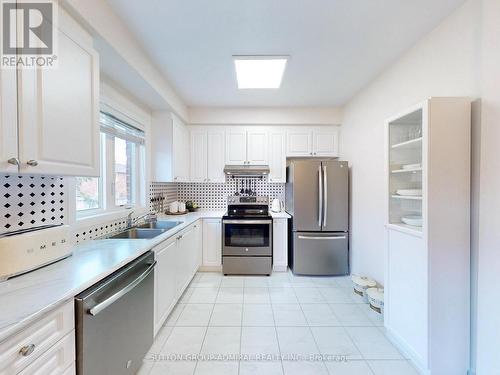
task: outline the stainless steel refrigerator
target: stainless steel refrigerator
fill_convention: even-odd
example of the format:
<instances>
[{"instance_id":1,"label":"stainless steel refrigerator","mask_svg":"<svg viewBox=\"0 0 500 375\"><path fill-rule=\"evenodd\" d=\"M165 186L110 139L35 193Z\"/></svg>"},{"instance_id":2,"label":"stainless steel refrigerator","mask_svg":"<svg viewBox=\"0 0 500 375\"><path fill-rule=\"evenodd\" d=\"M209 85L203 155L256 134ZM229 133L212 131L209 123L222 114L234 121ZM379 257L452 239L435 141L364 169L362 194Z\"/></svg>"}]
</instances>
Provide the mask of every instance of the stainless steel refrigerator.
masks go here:
<instances>
[{"instance_id":1,"label":"stainless steel refrigerator","mask_svg":"<svg viewBox=\"0 0 500 375\"><path fill-rule=\"evenodd\" d=\"M347 161L292 160L287 167L286 202L286 211L292 215L289 242L289 264L294 274L309 275L344 275L349 273L349 235L348 231L349 217L349 190L348 165Z\"/></svg>"}]
</instances>

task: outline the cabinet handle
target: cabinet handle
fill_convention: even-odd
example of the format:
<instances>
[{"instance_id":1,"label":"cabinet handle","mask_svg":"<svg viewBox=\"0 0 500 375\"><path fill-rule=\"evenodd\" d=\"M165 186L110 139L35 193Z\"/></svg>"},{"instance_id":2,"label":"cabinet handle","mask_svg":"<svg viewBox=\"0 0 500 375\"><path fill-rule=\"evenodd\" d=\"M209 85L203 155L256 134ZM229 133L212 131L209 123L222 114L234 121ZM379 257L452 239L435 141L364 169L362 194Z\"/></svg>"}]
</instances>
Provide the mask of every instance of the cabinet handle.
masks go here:
<instances>
[{"instance_id":1,"label":"cabinet handle","mask_svg":"<svg viewBox=\"0 0 500 375\"><path fill-rule=\"evenodd\" d=\"M25 163L28 165L34 167L38 165L38 161L34 160L29 160Z\"/></svg>"},{"instance_id":2,"label":"cabinet handle","mask_svg":"<svg viewBox=\"0 0 500 375\"><path fill-rule=\"evenodd\" d=\"M34 352L35 348L35 344L31 344L26 346L25 346L20 349L19 353L23 356L25 356L25 357L30 355Z\"/></svg>"},{"instance_id":3,"label":"cabinet handle","mask_svg":"<svg viewBox=\"0 0 500 375\"><path fill-rule=\"evenodd\" d=\"M20 164L20 160L17 158L11 158L6 161L10 164L19 166Z\"/></svg>"},{"instance_id":4,"label":"cabinet handle","mask_svg":"<svg viewBox=\"0 0 500 375\"><path fill-rule=\"evenodd\" d=\"M310 151L310 155L313 155L312 151L311 153Z\"/></svg>"}]
</instances>

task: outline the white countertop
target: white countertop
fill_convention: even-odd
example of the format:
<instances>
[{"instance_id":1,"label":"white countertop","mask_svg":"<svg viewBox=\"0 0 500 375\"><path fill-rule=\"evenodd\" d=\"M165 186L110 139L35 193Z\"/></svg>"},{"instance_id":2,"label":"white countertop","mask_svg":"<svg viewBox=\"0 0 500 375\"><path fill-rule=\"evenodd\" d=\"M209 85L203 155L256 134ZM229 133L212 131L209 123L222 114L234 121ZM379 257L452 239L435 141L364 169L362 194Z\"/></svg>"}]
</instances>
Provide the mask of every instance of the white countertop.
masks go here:
<instances>
[{"instance_id":1,"label":"white countertop","mask_svg":"<svg viewBox=\"0 0 500 375\"><path fill-rule=\"evenodd\" d=\"M75 247L72 256L66 259L21 276L0 283L0 342L23 328L59 304L73 297L175 234L200 218L221 218L225 211L209 211L202 210L185 215L171 216L161 215L160 218L178 221L183 223L151 240L137 239L91 240Z\"/></svg>"},{"instance_id":2,"label":"white countertop","mask_svg":"<svg viewBox=\"0 0 500 375\"><path fill-rule=\"evenodd\" d=\"M94 240L88 241L74 247L72 256L66 259L21 276L0 283L0 342L9 336L23 328L56 306L78 294L172 236L200 218L222 218L226 210L202 210L184 215L159 215L159 218L183 223L152 239L118 239ZM272 218L291 218L286 212L277 213L271 212Z\"/></svg>"}]
</instances>

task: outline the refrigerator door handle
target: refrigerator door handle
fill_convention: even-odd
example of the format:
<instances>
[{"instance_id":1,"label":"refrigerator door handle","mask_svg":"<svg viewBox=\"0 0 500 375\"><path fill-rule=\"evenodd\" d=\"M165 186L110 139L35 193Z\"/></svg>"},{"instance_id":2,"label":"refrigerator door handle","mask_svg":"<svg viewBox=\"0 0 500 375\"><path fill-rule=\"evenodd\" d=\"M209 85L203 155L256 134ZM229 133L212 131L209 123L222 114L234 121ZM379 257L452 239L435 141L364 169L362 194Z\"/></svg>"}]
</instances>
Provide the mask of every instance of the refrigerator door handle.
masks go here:
<instances>
[{"instance_id":1,"label":"refrigerator door handle","mask_svg":"<svg viewBox=\"0 0 500 375\"><path fill-rule=\"evenodd\" d=\"M327 170L326 166L323 166L323 188L324 194L323 211L323 227L327 227L327 222L328 214L327 216L328 210L328 197L327 176Z\"/></svg>"},{"instance_id":2,"label":"refrigerator door handle","mask_svg":"<svg viewBox=\"0 0 500 375\"><path fill-rule=\"evenodd\" d=\"M345 239L348 237L344 235L342 236L327 236L329 237L323 236L307 236L299 235L298 238L301 239L323 240L334 240Z\"/></svg>"},{"instance_id":3,"label":"refrigerator door handle","mask_svg":"<svg viewBox=\"0 0 500 375\"><path fill-rule=\"evenodd\" d=\"M318 166L318 187L319 191L318 196L319 197L318 204L318 226L320 227L322 226L322 222L323 202L323 198L322 179L322 173L321 166L322 165Z\"/></svg>"}]
</instances>

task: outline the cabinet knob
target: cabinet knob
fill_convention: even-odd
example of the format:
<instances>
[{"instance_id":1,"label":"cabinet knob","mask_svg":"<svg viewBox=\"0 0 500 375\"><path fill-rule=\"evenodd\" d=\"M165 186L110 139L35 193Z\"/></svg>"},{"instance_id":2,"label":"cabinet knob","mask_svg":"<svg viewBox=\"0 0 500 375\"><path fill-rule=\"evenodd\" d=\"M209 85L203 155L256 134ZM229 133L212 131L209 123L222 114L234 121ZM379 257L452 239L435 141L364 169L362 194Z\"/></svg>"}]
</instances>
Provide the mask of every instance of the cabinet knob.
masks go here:
<instances>
[{"instance_id":1,"label":"cabinet knob","mask_svg":"<svg viewBox=\"0 0 500 375\"><path fill-rule=\"evenodd\" d=\"M35 160L29 160L25 163L28 165L34 167L38 165L38 162Z\"/></svg>"},{"instance_id":2,"label":"cabinet knob","mask_svg":"<svg viewBox=\"0 0 500 375\"><path fill-rule=\"evenodd\" d=\"M311 155L313 155L312 151L310 154Z\"/></svg>"},{"instance_id":3,"label":"cabinet knob","mask_svg":"<svg viewBox=\"0 0 500 375\"><path fill-rule=\"evenodd\" d=\"M6 161L10 164L19 166L20 164L20 160L17 158L11 158Z\"/></svg>"},{"instance_id":4,"label":"cabinet knob","mask_svg":"<svg viewBox=\"0 0 500 375\"><path fill-rule=\"evenodd\" d=\"M35 349L35 344L29 344L31 345L27 345L21 348L19 352L22 356L26 356L24 357L31 355Z\"/></svg>"}]
</instances>

